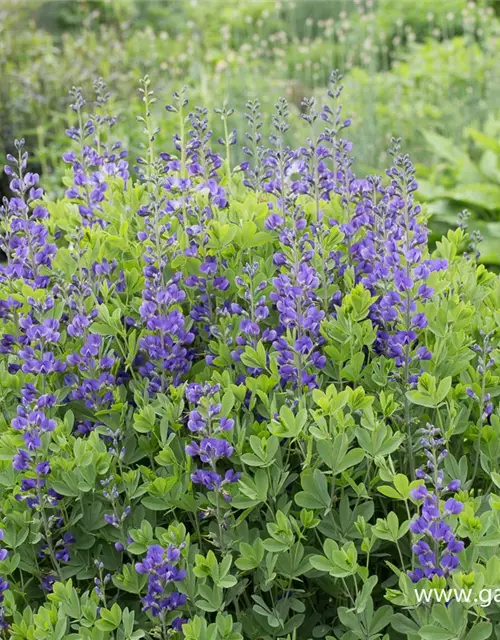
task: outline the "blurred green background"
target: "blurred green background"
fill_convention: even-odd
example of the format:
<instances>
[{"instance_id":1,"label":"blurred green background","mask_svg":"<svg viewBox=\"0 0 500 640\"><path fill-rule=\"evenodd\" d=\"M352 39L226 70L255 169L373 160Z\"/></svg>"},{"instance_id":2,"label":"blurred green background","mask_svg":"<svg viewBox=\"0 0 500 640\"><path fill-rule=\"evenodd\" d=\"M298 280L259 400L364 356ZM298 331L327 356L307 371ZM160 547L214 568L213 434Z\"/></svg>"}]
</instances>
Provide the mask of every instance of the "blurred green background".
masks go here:
<instances>
[{"instance_id":1,"label":"blurred green background","mask_svg":"<svg viewBox=\"0 0 500 640\"><path fill-rule=\"evenodd\" d=\"M244 144L246 100L259 97L268 131L274 103L282 95L289 99L292 121L290 144L301 144L306 129L300 115L302 97L314 95L321 101L331 69L338 68L344 73L343 113L354 119L350 132L359 172L382 173L389 162L387 151L391 136L403 137L403 147L417 164L421 199L426 202L436 234L457 223L457 214L465 207L471 212L470 225L484 236L481 249L484 262L500 265L500 67L499 63L500 3L483 0L316 0L278 1L247 0L243 3L226 0L64 0L47 2L0 0L0 164L16 137L25 137L46 188L55 195L62 190L60 156L69 146L64 130L73 122L68 94L72 86L81 86L92 100L92 82L103 76L111 93L110 109L118 117L117 134L131 150L132 158L140 152L142 129L135 116L141 113L139 79L148 73L155 92L160 144L169 151L175 124L164 109L173 91L187 84L191 103L209 108L216 138L223 125L213 109L226 103L237 110L231 121L238 131L238 145ZM242 160L241 148L235 155Z\"/></svg>"}]
</instances>

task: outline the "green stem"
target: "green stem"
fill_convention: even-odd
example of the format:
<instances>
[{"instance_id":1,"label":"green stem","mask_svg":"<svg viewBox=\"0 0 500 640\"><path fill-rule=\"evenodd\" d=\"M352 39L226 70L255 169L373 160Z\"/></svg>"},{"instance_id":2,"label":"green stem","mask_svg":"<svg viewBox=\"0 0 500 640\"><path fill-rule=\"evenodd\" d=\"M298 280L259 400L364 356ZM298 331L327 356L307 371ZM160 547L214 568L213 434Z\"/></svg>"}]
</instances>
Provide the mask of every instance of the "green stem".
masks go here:
<instances>
[{"instance_id":1,"label":"green stem","mask_svg":"<svg viewBox=\"0 0 500 640\"><path fill-rule=\"evenodd\" d=\"M479 411L480 409L480 414L478 424L478 437L477 444L474 467L470 488L472 489L476 478L479 467L480 456L481 450L482 434L484 407L486 392L486 363L488 343L487 337L485 337L483 348L483 369L481 393Z\"/></svg>"},{"instance_id":2,"label":"green stem","mask_svg":"<svg viewBox=\"0 0 500 640\"><path fill-rule=\"evenodd\" d=\"M52 563L57 575L59 581L63 581L60 566L55 556L55 553L51 537L50 529L45 511L43 505L43 496L40 488L38 486L37 492L40 508L41 523L42 523L48 550Z\"/></svg>"},{"instance_id":3,"label":"green stem","mask_svg":"<svg viewBox=\"0 0 500 640\"><path fill-rule=\"evenodd\" d=\"M216 488L215 492L216 498L216 516L219 534L219 547L222 554L224 554L226 550L224 540L224 535L222 521L221 517L220 500L220 492ZM217 474L215 463L213 463L212 466L213 471Z\"/></svg>"},{"instance_id":4,"label":"green stem","mask_svg":"<svg viewBox=\"0 0 500 640\"><path fill-rule=\"evenodd\" d=\"M224 135L226 150L226 160L228 176L228 182L229 190L231 190L232 183L231 168L230 144L228 127L227 122L227 116L224 116Z\"/></svg>"},{"instance_id":5,"label":"green stem","mask_svg":"<svg viewBox=\"0 0 500 640\"><path fill-rule=\"evenodd\" d=\"M406 571L406 569L402 553L398 541L396 541L396 545L397 547L398 553L400 560L403 573L407 572Z\"/></svg>"}]
</instances>

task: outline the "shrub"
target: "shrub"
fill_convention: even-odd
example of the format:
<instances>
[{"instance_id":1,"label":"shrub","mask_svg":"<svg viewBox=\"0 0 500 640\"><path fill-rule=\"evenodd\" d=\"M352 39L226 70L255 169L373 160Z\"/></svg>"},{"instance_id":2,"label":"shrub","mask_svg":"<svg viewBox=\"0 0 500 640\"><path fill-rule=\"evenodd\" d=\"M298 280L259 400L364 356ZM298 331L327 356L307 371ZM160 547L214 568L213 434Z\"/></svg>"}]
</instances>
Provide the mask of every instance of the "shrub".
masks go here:
<instances>
[{"instance_id":1,"label":"shrub","mask_svg":"<svg viewBox=\"0 0 500 640\"><path fill-rule=\"evenodd\" d=\"M68 130L64 198L46 198L21 140L6 169L13 195L2 207L2 246L7 258L1 269L1 395L0 476L3 538L0 560L3 636L16 639L122 639L182 637L190 640L247 639L488 638L498 620L497 608L462 602L418 604L415 588L465 587L474 594L497 583L499 562L498 450L500 439L498 338L500 281L471 255L461 254L469 239L464 229L451 230L429 253L425 215L415 200L415 170L395 139L387 177L355 178L340 105L341 77L333 73L327 104L319 109L312 98L305 103L304 121L310 133L300 148L287 147L288 105L282 98L277 104L269 147L263 144L259 103L248 103L248 161L236 167L232 159L231 111L219 111L224 131L222 157L214 149L204 109L190 107L185 92L176 93L166 112L177 125L173 154L162 152L152 111L155 98L147 78L140 85L144 111L139 117L146 143L133 171L114 132L105 85L98 81L96 100L88 104L78 88L72 92L73 123Z\"/></svg>"}]
</instances>

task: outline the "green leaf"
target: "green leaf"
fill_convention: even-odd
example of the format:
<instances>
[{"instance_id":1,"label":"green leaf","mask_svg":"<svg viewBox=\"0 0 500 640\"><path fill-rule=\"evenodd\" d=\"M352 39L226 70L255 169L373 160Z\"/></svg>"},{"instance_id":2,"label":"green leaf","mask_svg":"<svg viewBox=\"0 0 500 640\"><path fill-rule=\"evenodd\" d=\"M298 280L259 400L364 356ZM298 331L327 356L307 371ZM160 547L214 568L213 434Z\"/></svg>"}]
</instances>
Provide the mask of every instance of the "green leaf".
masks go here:
<instances>
[{"instance_id":1,"label":"green leaf","mask_svg":"<svg viewBox=\"0 0 500 640\"><path fill-rule=\"evenodd\" d=\"M500 474L494 471L492 471L490 475L491 478L495 485L499 488L500 488Z\"/></svg>"},{"instance_id":2,"label":"green leaf","mask_svg":"<svg viewBox=\"0 0 500 640\"><path fill-rule=\"evenodd\" d=\"M119 605L115 603L110 610L105 608L101 608L100 613L100 619L96 623L97 628L103 631L112 631L118 628L120 624L122 615L121 609Z\"/></svg>"},{"instance_id":3,"label":"green leaf","mask_svg":"<svg viewBox=\"0 0 500 640\"><path fill-rule=\"evenodd\" d=\"M433 398L427 395L416 390L411 390L406 393L407 398L413 403L422 406L430 408L437 406Z\"/></svg>"},{"instance_id":4,"label":"green leaf","mask_svg":"<svg viewBox=\"0 0 500 640\"><path fill-rule=\"evenodd\" d=\"M57 480L53 480L51 483L52 488L59 493L64 496L71 497L78 497L80 494L74 473L67 473L66 476L66 482L61 481Z\"/></svg>"},{"instance_id":5,"label":"green leaf","mask_svg":"<svg viewBox=\"0 0 500 640\"><path fill-rule=\"evenodd\" d=\"M361 591L356 599L356 611L359 615L365 611L368 601L373 590L378 581L378 576L370 576L364 583Z\"/></svg>"},{"instance_id":6,"label":"green leaf","mask_svg":"<svg viewBox=\"0 0 500 640\"><path fill-rule=\"evenodd\" d=\"M146 496L141 501L144 506L148 509L155 511L164 511L168 509L172 506L168 498L166 497Z\"/></svg>"},{"instance_id":7,"label":"green leaf","mask_svg":"<svg viewBox=\"0 0 500 640\"><path fill-rule=\"evenodd\" d=\"M356 448L347 452L342 461L336 470L336 473L340 473L350 468L357 466L364 458L364 451L360 448Z\"/></svg>"},{"instance_id":8,"label":"green leaf","mask_svg":"<svg viewBox=\"0 0 500 640\"><path fill-rule=\"evenodd\" d=\"M279 446L279 439L273 435L269 438L260 438L252 434L249 439L250 445L254 453L243 454L241 457L242 462L250 466L265 467L269 466L274 462L274 458Z\"/></svg>"},{"instance_id":9,"label":"green leaf","mask_svg":"<svg viewBox=\"0 0 500 640\"><path fill-rule=\"evenodd\" d=\"M310 557L310 563L312 567L320 571L323 571L328 573L335 568L332 562L327 558L323 556L319 555L314 555Z\"/></svg>"},{"instance_id":10,"label":"green leaf","mask_svg":"<svg viewBox=\"0 0 500 640\"><path fill-rule=\"evenodd\" d=\"M406 394L409 400L415 404L431 408L436 407L445 399L451 388L452 378L449 376L440 381L439 386L436 386L436 378L425 371L420 377L417 384L417 390L409 390Z\"/></svg>"},{"instance_id":11,"label":"green leaf","mask_svg":"<svg viewBox=\"0 0 500 640\"><path fill-rule=\"evenodd\" d=\"M298 492L295 496L295 501L298 506L310 509L323 509L328 510L331 506L331 497L328 491L327 481L325 475L320 470L315 470L314 474L306 473L302 474L302 479L301 483L304 491Z\"/></svg>"},{"instance_id":12,"label":"green leaf","mask_svg":"<svg viewBox=\"0 0 500 640\"><path fill-rule=\"evenodd\" d=\"M226 417L230 415L231 411L233 408L235 401L235 397L232 391L228 390L224 395L222 399L221 406L221 415Z\"/></svg>"},{"instance_id":13,"label":"green leaf","mask_svg":"<svg viewBox=\"0 0 500 640\"><path fill-rule=\"evenodd\" d=\"M392 607L388 605L385 605L378 608L375 613L372 619L369 627L370 637L374 636L390 623L392 617L393 611ZM373 608L373 603L371 598L369 604Z\"/></svg>"},{"instance_id":14,"label":"green leaf","mask_svg":"<svg viewBox=\"0 0 500 640\"><path fill-rule=\"evenodd\" d=\"M424 625L419 631L420 637L424 640L456 640L457 637L455 633L437 626L433 625Z\"/></svg>"},{"instance_id":15,"label":"green leaf","mask_svg":"<svg viewBox=\"0 0 500 640\"><path fill-rule=\"evenodd\" d=\"M274 421L268 426L272 434L281 438L286 437L293 438L297 438L303 430L307 420L307 412L304 408L295 415L288 405L283 405L280 410L279 414L280 422Z\"/></svg>"},{"instance_id":16,"label":"green leaf","mask_svg":"<svg viewBox=\"0 0 500 640\"><path fill-rule=\"evenodd\" d=\"M392 499L401 499L401 497L397 490L392 487L388 485L383 485L377 488L377 490L383 495Z\"/></svg>"},{"instance_id":17,"label":"green leaf","mask_svg":"<svg viewBox=\"0 0 500 640\"><path fill-rule=\"evenodd\" d=\"M401 613L397 613L392 616L391 625L394 629L400 633L407 634L407 635L414 634L418 634L419 628L415 622Z\"/></svg>"},{"instance_id":18,"label":"green leaf","mask_svg":"<svg viewBox=\"0 0 500 640\"><path fill-rule=\"evenodd\" d=\"M269 488L269 482L267 474L263 469L259 469L253 478L248 475L243 476L238 484L239 489L242 494L251 500L257 503L266 502Z\"/></svg>"},{"instance_id":19,"label":"green leaf","mask_svg":"<svg viewBox=\"0 0 500 640\"><path fill-rule=\"evenodd\" d=\"M493 628L491 623L484 621L477 624L470 630L465 639L466 640L485 640L490 638Z\"/></svg>"},{"instance_id":20,"label":"green leaf","mask_svg":"<svg viewBox=\"0 0 500 640\"><path fill-rule=\"evenodd\" d=\"M451 389L452 379L450 375L442 380L439 384L436 394L435 399L436 397L436 404L438 405L445 399Z\"/></svg>"},{"instance_id":21,"label":"green leaf","mask_svg":"<svg viewBox=\"0 0 500 640\"><path fill-rule=\"evenodd\" d=\"M317 555L311 556L309 560L312 567L318 570L327 572L334 577L342 578L350 575L354 575L358 569L356 548L352 542L348 543L339 549L337 543L330 539L326 539L324 545L324 550L325 556Z\"/></svg>"},{"instance_id":22,"label":"green leaf","mask_svg":"<svg viewBox=\"0 0 500 640\"><path fill-rule=\"evenodd\" d=\"M341 434L336 437L333 442L328 440L319 440L316 444L320 457L332 471L335 476L350 468L359 464L364 459L364 450L357 448L348 451L349 442L346 434Z\"/></svg>"},{"instance_id":23,"label":"green leaf","mask_svg":"<svg viewBox=\"0 0 500 640\"><path fill-rule=\"evenodd\" d=\"M203 598L196 601L197 606L204 611L211 612L221 611L223 602L223 590L215 585L213 588L205 584L200 584L198 587L198 594Z\"/></svg>"},{"instance_id":24,"label":"green leaf","mask_svg":"<svg viewBox=\"0 0 500 640\"><path fill-rule=\"evenodd\" d=\"M349 610L345 607L339 607L338 612L339 618L343 625L344 625L351 630L356 634L355 638L362 638L366 637L365 630L361 624L360 619L354 612Z\"/></svg>"}]
</instances>

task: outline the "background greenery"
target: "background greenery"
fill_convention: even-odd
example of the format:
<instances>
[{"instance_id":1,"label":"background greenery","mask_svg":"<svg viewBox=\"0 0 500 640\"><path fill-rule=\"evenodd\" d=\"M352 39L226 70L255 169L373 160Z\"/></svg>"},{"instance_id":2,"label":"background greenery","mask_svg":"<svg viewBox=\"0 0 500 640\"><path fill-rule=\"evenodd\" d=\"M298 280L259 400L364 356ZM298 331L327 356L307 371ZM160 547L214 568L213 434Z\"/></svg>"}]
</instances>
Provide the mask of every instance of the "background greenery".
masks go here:
<instances>
[{"instance_id":1,"label":"background greenery","mask_svg":"<svg viewBox=\"0 0 500 640\"><path fill-rule=\"evenodd\" d=\"M75 84L89 90L95 77L103 76L113 95L112 110L119 118L119 134L136 156L141 130L132 114L139 110L138 78L150 74L156 93L158 115L174 89L189 85L191 104L200 103L212 111L226 102L237 110L232 121L239 133L238 148L243 144L244 106L248 99L259 95L268 114L279 96L285 95L291 104L294 136L303 136L300 114L302 97L313 94L322 97L330 70L338 67L345 75L344 112L355 120L348 133L355 146L359 172L379 172L387 163L386 151L392 136L398 136L418 166L418 175L438 234L457 222L457 213L466 207L471 211L470 225L484 236L482 256L490 264L500 263L500 172L498 168L499 22L496 15L500 2L454 0L399 0L304 0L298 1L250 0L242 4L221 0L108 0L33 1L3 0L0 7L0 163L15 137L25 136L46 185L55 195L61 191L60 156L67 146L64 128L68 118L68 90ZM165 149L171 148L171 130L166 122L159 139ZM210 125L221 135L222 121L215 114Z\"/></svg>"}]
</instances>

